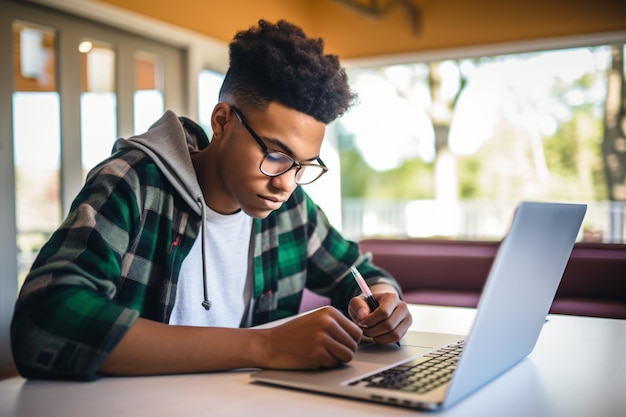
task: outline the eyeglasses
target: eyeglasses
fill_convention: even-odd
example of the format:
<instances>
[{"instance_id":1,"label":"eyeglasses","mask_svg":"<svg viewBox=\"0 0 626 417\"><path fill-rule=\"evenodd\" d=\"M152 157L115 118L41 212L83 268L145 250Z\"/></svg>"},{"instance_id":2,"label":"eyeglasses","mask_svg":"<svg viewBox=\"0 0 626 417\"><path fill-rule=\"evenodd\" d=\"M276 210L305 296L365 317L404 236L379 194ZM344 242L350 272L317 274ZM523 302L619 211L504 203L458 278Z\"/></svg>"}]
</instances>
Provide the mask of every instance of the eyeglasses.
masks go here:
<instances>
[{"instance_id":1,"label":"eyeglasses","mask_svg":"<svg viewBox=\"0 0 626 417\"><path fill-rule=\"evenodd\" d=\"M235 106L229 106L240 122L246 129L259 145L265 154L259 166L260 171L265 175L271 177L279 176L296 167L295 176L295 180L296 184L301 185L309 184L315 181L328 171L327 167L320 158L316 158L317 163L309 162L298 162L283 152L268 148L262 140L247 123L240 111Z\"/></svg>"}]
</instances>

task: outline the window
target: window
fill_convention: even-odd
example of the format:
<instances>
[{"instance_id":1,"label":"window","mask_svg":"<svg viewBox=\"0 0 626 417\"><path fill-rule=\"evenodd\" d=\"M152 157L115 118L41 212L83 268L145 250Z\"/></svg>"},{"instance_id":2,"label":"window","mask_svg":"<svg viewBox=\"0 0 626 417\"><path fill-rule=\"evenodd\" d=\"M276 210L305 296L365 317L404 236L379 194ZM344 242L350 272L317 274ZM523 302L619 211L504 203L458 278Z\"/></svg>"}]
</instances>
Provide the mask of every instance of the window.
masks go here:
<instances>
[{"instance_id":1,"label":"window","mask_svg":"<svg viewBox=\"0 0 626 417\"><path fill-rule=\"evenodd\" d=\"M14 83L13 102L13 139L16 201L17 245L20 250L18 259L19 281L23 280L26 272L40 247L57 227L61 218L60 185L60 105L56 66L57 57L56 34L54 30L26 22L16 21L13 25L14 53L15 58L13 76Z\"/></svg>"},{"instance_id":2,"label":"window","mask_svg":"<svg viewBox=\"0 0 626 417\"><path fill-rule=\"evenodd\" d=\"M609 110L607 98L619 93L624 77L623 58L624 46L599 45L587 47L506 55L487 56L373 68L350 69L349 76L353 87L361 96L361 103L339 122L344 232L355 239L373 235L475 239L501 239L508 226L514 207L522 200L585 202L589 207L580 239L608 242L625 242L626 196L619 193L626 185L607 177L603 149L622 147L624 131L607 131L607 118L618 116L619 108ZM613 157L612 161L624 171L626 160ZM618 67L613 84L609 83L609 71ZM611 199L611 190L618 191Z\"/></svg>"}]
</instances>

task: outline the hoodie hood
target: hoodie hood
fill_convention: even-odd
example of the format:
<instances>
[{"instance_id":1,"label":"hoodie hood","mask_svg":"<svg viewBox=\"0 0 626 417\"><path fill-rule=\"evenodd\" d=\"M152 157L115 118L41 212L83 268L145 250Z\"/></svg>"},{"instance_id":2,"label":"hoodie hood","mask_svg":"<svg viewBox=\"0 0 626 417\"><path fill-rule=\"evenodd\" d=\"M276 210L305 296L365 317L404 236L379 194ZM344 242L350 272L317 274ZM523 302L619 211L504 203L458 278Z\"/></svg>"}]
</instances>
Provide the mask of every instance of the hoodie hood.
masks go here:
<instances>
[{"instance_id":1,"label":"hoodie hood","mask_svg":"<svg viewBox=\"0 0 626 417\"><path fill-rule=\"evenodd\" d=\"M202 150L208 146L209 142L207 135L198 124L187 118L177 116L173 111L168 111L144 133L127 139L123 138L116 140L113 151L131 148L140 149L149 156L196 214L203 215L204 200L202 194L190 156L190 151Z\"/></svg>"}]
</instances>

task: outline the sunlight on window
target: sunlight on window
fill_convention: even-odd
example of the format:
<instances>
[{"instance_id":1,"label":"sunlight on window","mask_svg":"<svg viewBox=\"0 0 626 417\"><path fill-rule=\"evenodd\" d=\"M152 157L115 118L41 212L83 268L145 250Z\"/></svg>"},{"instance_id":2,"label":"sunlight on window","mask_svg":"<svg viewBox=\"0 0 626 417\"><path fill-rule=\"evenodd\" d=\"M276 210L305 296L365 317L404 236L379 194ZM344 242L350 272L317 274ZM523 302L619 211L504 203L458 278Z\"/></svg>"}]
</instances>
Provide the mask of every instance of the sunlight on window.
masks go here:
<instances>
[{"instance_id":1,"label":"sunlight on window","mask_svg":"<svg viewBox=\"0 0 626 417\"><path fill-rule=\"evenodd\" d=\"M591 47L390 66L349 70L349 82L360 97L360 103L340 120L343 199L351 202L344 205L342 218L350 220L351 238L360 239L377 228L384 214L371 210L371 200L406 206L395 221L400 235L498 239L517 202L524 200L584 202L590 204L584 228L588 234L606 242L626 242L625 220L626 202L607 202L607 184L602 153L604 113L607 91L607 73L611 65L611 46ZM359 197L368 210L358 210L355 202ZM352 229L355 224L363 225L358 233Z\"/></svg>"},{"instance_id":2,"label":"sunlight on window","mask_svg":"<svg viewBox=\"0 0 626 417\"><path fill-rule=\"evenodd\" d=\"M134 124L134 134L140 134L146 132L152 124L160 118L164 111L164 100L162 92L157 90L141 90L134 93L134 107L135 111Z\"/></svg>"},{"instance_id":3,"label":"sunlight on window","mask_svg":"<svg viewBox=\"0 0 626 417\"><path fill-rule=\"evenodd\" d=\"M135 55L135 82L134 105L134 134L141 134L148 130L151 125L162 116L165 109L163 90L162 63L160 57L146 52L140 52Z\"/></svg>"},{"instance_id":4,"label":"sunlight on window","mask_svg":"<svg viewBox=\"0 0 626 417\"><path fill-rule=\"evenodd\" d=\"M81 95L81 156L83 175L84 180L88 171L101 161L110 155L117 131L117 118L116 114L117 106L115 67L115 52L112 46L104 43L90 40L85 40L79 44L79 50L83 55L83 72L84 76L83 91Z\"/></svg>"},{"instance_id":5,"label":"sunlight on window","mask_svg":"<svg viewBox=\"0 0 626 417\"><path fill-rule=\"evenodd\" d=\"M208 70L204 70L199 73L198 84L199 123L205 130L208 136L211 137L212 131L210 120L213 108L218 102L219 92L224 78L224 74Z\"/></svg>"},{"instance_id":6,"label":"sunlight on window","mask_svg":"<svg viewBox=\"0 0 626 417\"><path fill-rule=\"evenodd\" d=\"M356 76L352 81L352 87L359 94L360 104L349 112L341 119L341 123L346 130L356 136L355 143L364 159L374 170L381 171L392 169L397 167L408 158L419 157L425 160L431 160L434 156L434 132L432 122L426 112L420 109L419 104L414 98L397 95L395 85L401 84L403 80L393 79L388 79L375 73L364 72ZM404 77L403 73L388 71L387 76L400 75Z\"/></svg>"},{"instance_id":7,"label":"sunlight on window","mask_svg":"<svg viewBox=\"0 0 626 417\"><path fill-rule=\"evenodd\" d=\"M23 279L40 247L58 225L61 218L60 195L60 112L59 95L54 92L15 92L13 98L14 150L16 185L16 218L18 234L17 243L19 250L19 280ZM37 114L37 123L33 122L33 114Z\"/></svg>"},{"instance_id":8,"label":"sunlight on window","mask_svg":"<svg viewBox=\"0 0 626 417\"><path fill-rule=\"evenodd\" d=\"M116 113L116 95L113 93L83 93L81 96L81 143L82 165L84 174L93 167L111 154L113 145L116 139L117 122Z\"/></svg>"}]
</instances>

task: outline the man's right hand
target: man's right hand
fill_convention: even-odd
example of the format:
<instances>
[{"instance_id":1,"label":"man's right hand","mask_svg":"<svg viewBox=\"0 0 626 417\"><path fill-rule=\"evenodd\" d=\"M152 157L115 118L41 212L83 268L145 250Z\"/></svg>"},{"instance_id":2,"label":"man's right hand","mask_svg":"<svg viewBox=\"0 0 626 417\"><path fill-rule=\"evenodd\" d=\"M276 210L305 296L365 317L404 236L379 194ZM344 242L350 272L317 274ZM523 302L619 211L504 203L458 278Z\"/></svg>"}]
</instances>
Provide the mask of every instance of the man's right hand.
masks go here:
<instances>
[{"instance_id":1,"label":"man's right hand","mask_svg":"<svg viewBox=\"0 0 626 417\"><path fill-rule=\"evenodd\" d=\"M351 361L362 335L362 329L334 308L325 307L271 328L256 328L238 329L210 327L174 326L138 318L110 354L104 359L99 373L114 375L145 375L216 371L243 368L308 369L331 367Z\"/></svg>"},{"instance_id":2,"label":"man's right hand","mask_svg":"<svg viewBox=\"0 0 626 417\"><path fill-rule=\"evenodd\" d=\"M272 328L260 330L267 333L261 339L263 345L260 349L265 352L265 359L261 365L262 368L285 369L310 369L327 368L351 361L362 335L362 329L346 317L338 310L332 307L325 307L293 319L284 324Z\"/></svg>"}]
</instances>

